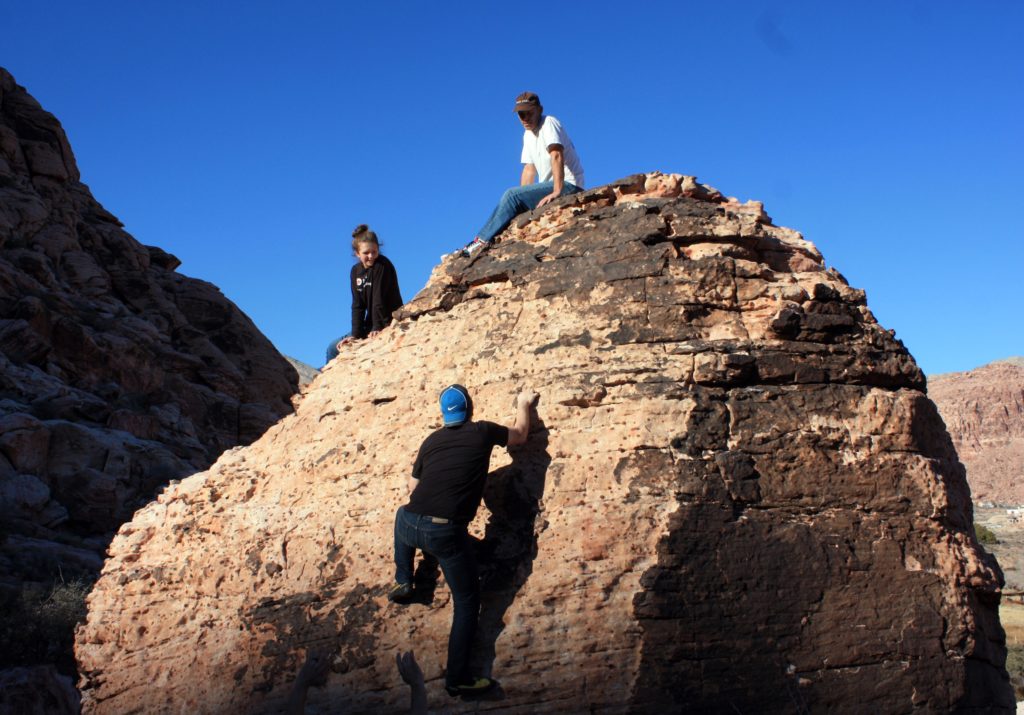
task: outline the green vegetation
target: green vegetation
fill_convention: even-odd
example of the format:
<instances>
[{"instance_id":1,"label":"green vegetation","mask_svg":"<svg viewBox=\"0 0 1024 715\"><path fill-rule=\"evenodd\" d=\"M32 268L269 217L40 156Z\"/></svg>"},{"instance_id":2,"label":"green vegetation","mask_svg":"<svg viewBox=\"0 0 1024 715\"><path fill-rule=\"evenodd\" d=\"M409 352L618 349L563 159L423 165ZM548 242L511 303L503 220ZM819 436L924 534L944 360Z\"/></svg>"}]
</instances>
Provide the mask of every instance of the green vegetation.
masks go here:
<instances>
[{"instance_id":1,"label":"green vegetation","mask_svg":"<svg viewBox=\"0 0 1024 715\"><path fill-rule=\"evenodd\" d=\"M987 527L976 523L975 526L975 534L978 541L985 545L992 545L1000 543L993 531Z\"/></svg>"},{"instance_id":2,"label":"green vegetation","mask_svg":"<svg viewBox=\"0 0 1024 715\"><path fill-rule=\"evenodd\" d=\"M63 672L74 672L73 644L75 626L86 619L85 599L92 586L91 582L81 579L71 581L55 583L48 593L44 589L34 593L27 589L14 596L8 596L0 606L0 641L4 646L0 651L0 668L36 664L53 664Z\"/></svg>"},{"instance_id":3,"label":"green vegetation","mask_svg":"<svg viewBox=\"0 0 1024 715\"><path fill-rule=\"evenodd\" d=\"M1018 701L1024 700L1024 645L1007 645L1007 658L1006 667Z\"/></svg>"}]
</instances>

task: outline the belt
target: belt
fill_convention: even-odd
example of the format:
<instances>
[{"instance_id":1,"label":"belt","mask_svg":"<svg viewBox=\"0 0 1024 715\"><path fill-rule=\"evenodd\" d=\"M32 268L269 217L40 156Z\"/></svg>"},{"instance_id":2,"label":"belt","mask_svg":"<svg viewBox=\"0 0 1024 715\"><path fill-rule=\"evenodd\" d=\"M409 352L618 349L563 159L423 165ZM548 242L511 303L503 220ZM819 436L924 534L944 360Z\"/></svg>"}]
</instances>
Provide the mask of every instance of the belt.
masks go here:
<instances>
[{"instance_id":1,"label":"belt","mask_svg":"<svg viewBox=\"0 0 1024 715\"><path fill-rule=\"evenodd\" d=\"M417 514L410 511L405 511L405 513L413 517L425 519L434 524L454 524L461 523L463 522L458 522L454 519Z\"/></svg>"}]
</instances>

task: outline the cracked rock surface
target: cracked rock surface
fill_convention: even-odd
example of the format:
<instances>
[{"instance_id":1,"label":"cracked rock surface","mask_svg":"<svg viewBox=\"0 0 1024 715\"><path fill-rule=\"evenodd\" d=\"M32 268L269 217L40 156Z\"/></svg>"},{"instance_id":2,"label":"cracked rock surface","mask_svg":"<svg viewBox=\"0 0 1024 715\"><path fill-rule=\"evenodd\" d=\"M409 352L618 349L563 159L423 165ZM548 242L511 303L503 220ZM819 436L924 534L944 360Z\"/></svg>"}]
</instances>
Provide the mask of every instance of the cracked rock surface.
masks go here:
<instances>
[{"instance_id":1,"label":"cracked rock surface","mask_svg":"<svg viewBox=\"0 0 1024 715\"><path fill-rule=\"evenodd\" d=\"M556 202L517 221L494 247L471 258L447 258L388 330L347 350L316 378L298 409L249 447L228 451L211 469L172 486L119 531L76 642L86 712L272 712L281 707L307 649L337 650L326 688L310 690L308 712L403 712L409 696L395 669L394 653L413 648L425 672L431 708L518 712L1012 712L998 608L1001 572L973 539L971 503L962 467L910 354L870 315L863 292L850 287L797 232L772 225L759 203L739 204L683 175L636 175ZM440 686L452 605L443 581L417 605L391 605L393 514L406 498L406 479L419 444L439 424L435 396L452 381L473 392L477 419L510 422L516 390L529 385L541 393L529 442L494 454L484 502L470 531L479 539L483 600L476 666L502 682L497 699L468 704L449 700Z\"/></svg>"},{"instance_id":2,"label":"cracked rock surface","mask_svg":"<svg viewBox=\"0 0 1024 715\"><path fill-rule=\"evenodd\" d=\"M176 273L179 260L159 248L141 245L94 199L81 177L62 125L0 68L0 523L0 604L30 585L48 589L57 578L96 577L112 533L169 481L208 467L227 448L250 442L292 408L290 398L298 390L296 373L245 315L211 284Z\"/></svg>"}]
</instances>

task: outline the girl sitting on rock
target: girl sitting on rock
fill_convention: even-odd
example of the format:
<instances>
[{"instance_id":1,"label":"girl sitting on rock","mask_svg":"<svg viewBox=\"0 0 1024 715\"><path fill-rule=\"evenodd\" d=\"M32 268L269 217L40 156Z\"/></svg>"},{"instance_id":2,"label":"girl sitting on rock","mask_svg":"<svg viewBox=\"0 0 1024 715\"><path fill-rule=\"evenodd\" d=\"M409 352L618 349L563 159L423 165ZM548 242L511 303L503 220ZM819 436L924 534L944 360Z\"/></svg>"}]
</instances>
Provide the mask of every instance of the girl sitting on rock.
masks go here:
<instances>
[{"instance_id":1,"label":"girl sitting on rock","mask_svg":"<svg viewBox=\"0 0 1024 715\"><path fill-rule=\"evenodd\" d=\"M352 248L357 260L350 271L350 281L352 297L351 333L330 343L325 354L327 363L337 357L340 347L352 341L374 336L391 322L393 312L403 304L396 271L390 260L380 253L380 245L376 234L365 224L360 224L353 232Z\"/></svg>"}]
</instances>

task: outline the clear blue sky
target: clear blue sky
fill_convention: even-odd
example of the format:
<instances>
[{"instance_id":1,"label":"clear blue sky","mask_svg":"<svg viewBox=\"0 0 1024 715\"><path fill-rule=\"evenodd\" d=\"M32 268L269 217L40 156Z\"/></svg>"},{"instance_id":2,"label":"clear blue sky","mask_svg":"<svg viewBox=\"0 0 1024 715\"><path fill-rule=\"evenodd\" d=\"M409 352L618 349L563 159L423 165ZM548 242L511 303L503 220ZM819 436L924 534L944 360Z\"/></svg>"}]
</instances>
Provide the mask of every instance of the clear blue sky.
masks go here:
<instances>
[{"instance_id":1,"label":"clear blue sky","mask_svg":"<svg viewBox=\"0 0 1024 715\"><path fill-rule=\"evenodd\" d=\"M895 329L927 374L959 370L1024 352L1024 204L1024 3L1015 1L719 2L574 3L412 2L87 2L69 1L0 4L0 64L64 123L86 184L139 241L171 251L183 260L180 272L215 283L248 314L281 351L319 367L327 341L349 329L349 231L363 221L376 229L397 269L406 300L421 289L440 254L466 243L483 223L501 192L518 181L521 130L510 109L514 95L528 88L539 93L548 111L562 119L580 152L590 187L649 169L690 174L731 196L762 200L776 223L799 229L854 286L866 289L870 308L885 327Z\"/></svg>"}]
</instances>

